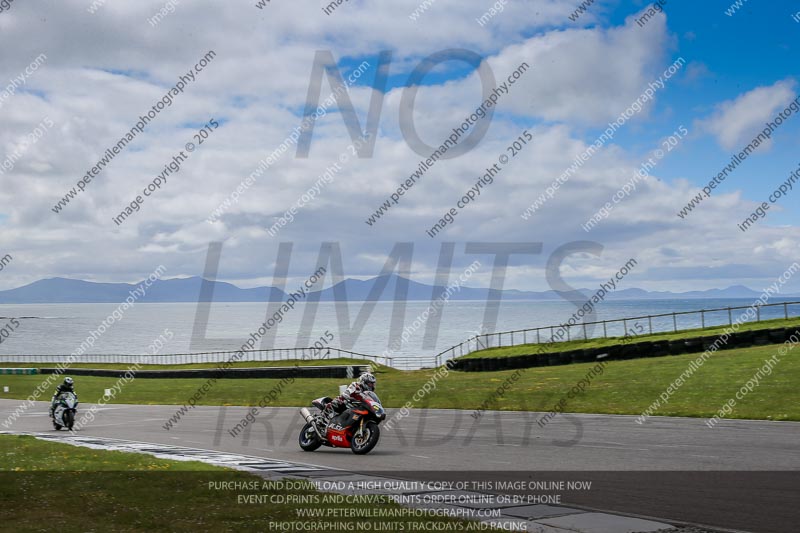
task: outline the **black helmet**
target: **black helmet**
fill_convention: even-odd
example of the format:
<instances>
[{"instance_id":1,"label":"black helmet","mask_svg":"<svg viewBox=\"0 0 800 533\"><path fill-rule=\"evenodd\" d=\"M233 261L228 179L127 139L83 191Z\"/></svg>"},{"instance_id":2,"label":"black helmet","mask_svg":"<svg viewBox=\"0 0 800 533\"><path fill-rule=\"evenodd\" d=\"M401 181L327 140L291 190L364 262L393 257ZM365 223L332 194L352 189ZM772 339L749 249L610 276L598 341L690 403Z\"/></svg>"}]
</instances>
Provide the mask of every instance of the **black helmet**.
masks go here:
<instances>
[{"instance_id":1,"label":"black helmet","mask_svg":"<svg viewBox=\"0 0 800 533\"><path fill-rule=\"evenodd\" d=\"M366 372L360 375L359 381L363 388L370 391L375 391L376 379L374 375L368 372Z\"/></svg>"}]
</instances>

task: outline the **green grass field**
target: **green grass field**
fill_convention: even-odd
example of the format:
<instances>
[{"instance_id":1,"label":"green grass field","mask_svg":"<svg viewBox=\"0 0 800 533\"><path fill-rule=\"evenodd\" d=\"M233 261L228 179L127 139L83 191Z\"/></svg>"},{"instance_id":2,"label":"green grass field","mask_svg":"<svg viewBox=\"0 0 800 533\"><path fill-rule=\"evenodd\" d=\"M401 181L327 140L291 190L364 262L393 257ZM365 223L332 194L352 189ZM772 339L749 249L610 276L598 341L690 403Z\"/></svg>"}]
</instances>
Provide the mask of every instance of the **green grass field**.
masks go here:
<instances>
[{"instance_id":1,"label":"green grass field","mask_svg":"<svg viewBox=\"0 0 800 533\"><path fill-rule=\"evenodd\" d=\"M564 410L572 412L639 415L701 354L690 354L609 362L602 375L595 377L586 391L568 402ZM710 417L780 348L776 345L722 351L711 357L671 398L655 415ZM763 380L760 386L738 403L730 418L789 420L800 421L800 363L797 350L785 356L771 375ZM527 369L507 393L490 405L488 409L545 411L559 401L595 364L588 363ZM434 382L435 388L413 407L476 409L515 371L494 372L452 372ZM113 402L137 404L183 404L206 381L202 379L136 379L124 387ZM198 405L254 405L280 381L272 379L227 379L218 381ZM379 394L386 408L400 408L434 376L435 370L403 371L384 368L377 371ZM295 379L270 406L301 406L318 396L335 394L345 379ZM77 377L76 386L82 402L94 403L116 382L115 378ZM25 399L41 381L43 376L4 376L0 377L0 386L10 386L10 393L0 393L0 398Z\"/></svg>"},{"instance_id":2,"label":"green grass field","mask_svg":"<svg viewBox=\"0 0 800 533\"><path fill-rule=\"evenodd\" d=\"M336 502L322 503L323 493L317 491L309 484L288 489L277 481L266 481L252 474L195 462L163 460L144 454L97 450L44 441L28 436L1 435L0 440L0 496L3 518L0 527L3 531L27 532L55 530L62 531L147 531L283 531L271 522L306 522L309 518L298 518L299 508L346 509L401 509L397 505L383 498L378 502L348 502L335 495ZM320 518L328 523L322 531L357 531L355 521L372 524L370 530L379 524L392 523L394 531L409 530L409 521L442 524L459 522L449 518L400 516L396 518L363 517L355 518ZM244 503L238 500L239 495L316 497L321 503L275 502ZM257 489L224 489L224 482L257 482Z\"/></svg>"},{"instance_id":3,"label":"green grass field","mask_svg":"<svg viewBox=\"0 0 800 533\"><path fill-rule=\"evenodd\" d=\"M717 336L723 334L727 326L714 327L693 329L633 336L627 339L630 343L670 340L682 340L706 336ZM547 346L546 353L554 353L571 350L603 347L620 344L624 340L621 336L604 338L584 340L576 340L553 343ZM476 351L459 358L467 359L476 358L504 357L533 354L537 353L541 345L534 343L513 346L492 348ZM741 324L739 331L753 331L784 327L800 327L800 318L792 318L788 320L780 319ZM635 323L631 320L629 326ZM542 333L542 340L546 335Z\"/></svg>"}]
</instances>

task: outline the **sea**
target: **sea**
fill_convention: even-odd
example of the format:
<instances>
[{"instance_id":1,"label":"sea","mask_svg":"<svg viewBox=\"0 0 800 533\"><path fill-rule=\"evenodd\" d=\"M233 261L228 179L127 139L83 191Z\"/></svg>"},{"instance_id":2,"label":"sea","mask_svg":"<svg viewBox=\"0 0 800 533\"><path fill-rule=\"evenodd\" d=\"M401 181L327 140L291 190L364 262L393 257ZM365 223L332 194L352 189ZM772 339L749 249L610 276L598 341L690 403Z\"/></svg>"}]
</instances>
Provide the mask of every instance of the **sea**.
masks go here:
<instances>
[{"instance_id":1,"label":"sea","mask_svg":"<svg viewBox=\"0 0 800 533\"><path fill-rule=\"evenodd\" d=\"M516 330L514 342L519 343L524 338L519 330L555 326L568 322L577 310L577 305L563 300L550 301L503 301L498 304L481 301L450 301L436 313L423 301L396 302L300 303L277 319L265 303L212 303L205 321L196 303L137 303L125 311L117 304L46 304L0 305L0 358L9 361L16 355L69 355L90 337L92 346L84 353L150 355L157 349L158 355L236 350L267 321L272 325L256 344L258 349L309 347L320 341L326 346L371 355L380 355L388 350L399 367L416 368L428 365L434 355L477 335ZM588 337L646 333L659 331L725 324L741 315L745 310L694 312L704 309L746 308L754 303L752 299L665 299L661 300L609 300L596 306L594 320L608 322L585 328ZM761 319L800 316L800 304L762 307ZM569 338L582 338L584 329L580 323L570 328ZM491 345L511 343L511 335L489 338ZM523 336L529 343L537 340L537 332L529 331ZM549 339L551 329L539 331L539 339ZM668 315L654 318L640 318L654 315ZM777 298L769 303L787 302Z\"/></svg>"}]
</instances>

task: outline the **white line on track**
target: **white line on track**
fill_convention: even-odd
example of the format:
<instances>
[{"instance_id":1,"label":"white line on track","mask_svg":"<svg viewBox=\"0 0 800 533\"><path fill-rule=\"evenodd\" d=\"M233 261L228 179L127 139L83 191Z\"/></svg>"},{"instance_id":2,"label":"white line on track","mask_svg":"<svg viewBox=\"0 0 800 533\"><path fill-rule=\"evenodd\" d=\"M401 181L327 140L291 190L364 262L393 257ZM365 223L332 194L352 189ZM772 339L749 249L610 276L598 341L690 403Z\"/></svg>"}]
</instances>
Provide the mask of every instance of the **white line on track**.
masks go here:
<instances>
[{"instance_id":1,"label":"white line on track","mask_svg":"<svg viewBox=\"0 0 800 533\"><path fill-rule=\"evenodd\" d=\"M91 426L92 430L94 428L110 427L117 426L129 426L131 422L126 422L125 423L121 423L99 424L92 424ZM139 420L136 422L159 421L164 421L160 417L155 419L147 419Z\"/></svg>"},{"instance_id":2,"label":"white line on track","mask_svg":"<svg viewBox=\"0 0 800 533\"><path fill-rule=\"evenodd\" d=\"M649 451L649 449L635 448L624 447L612 446L614 447L607 446L591 445L577 444L574 446L579 447L595 448L610 449L624 451L638 450L639 451Z\"/></svg>"}]
</instances>

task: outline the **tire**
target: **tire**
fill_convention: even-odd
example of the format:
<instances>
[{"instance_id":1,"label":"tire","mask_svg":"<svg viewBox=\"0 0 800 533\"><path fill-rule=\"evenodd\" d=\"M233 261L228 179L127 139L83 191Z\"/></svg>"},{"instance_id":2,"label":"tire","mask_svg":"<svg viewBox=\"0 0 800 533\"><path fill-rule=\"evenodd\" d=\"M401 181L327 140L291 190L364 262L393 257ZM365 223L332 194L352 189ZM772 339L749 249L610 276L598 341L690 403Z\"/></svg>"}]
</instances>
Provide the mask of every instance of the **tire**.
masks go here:
<instances>
[{"instance_id":1,"label":"tire","mask_svg":"<svg viewBox=\"0 0 800 533\"><path fill-rule=\"evenodd\" d=\"M302 429L299 436L299 446L305 451L310 452L319 448L323 444L317 434L312 422L307 423Z\"/></svg>"},{"instance_id":2,"label":"tire","mask_svg":"<svg viewBox=\"0 0 800 533\"><path fill-rule=\"evenodd\" d=\"M65 422L65 427L71 431L74 425L74 421L75 413L72 411L68 411L64 414Z\"/></svg>"},{"instance_id":3,"label":"tire","mask_svg":"<svg viewBox=\"0 0 800 533\"><path fill-rule=\"evenodd\" d=\"M54 422L53 425L54 425L54 429L57 431L61 430L62 426Z\"/></svg>"},{"instance_id":4,"label":"tire","mask_svg":"<svg viewBox=\"0 0 800 533\"><path fill-rule=\"evenodd\" d=\"M354 454L361 455L369 453L378 443L380 436L380 430L378 424L373 421L368 421L364 430L368 434L365 441L361 444L357 443L357 437L354 435L351 441L351 449Z\"/></svg>"}]
</instances>

